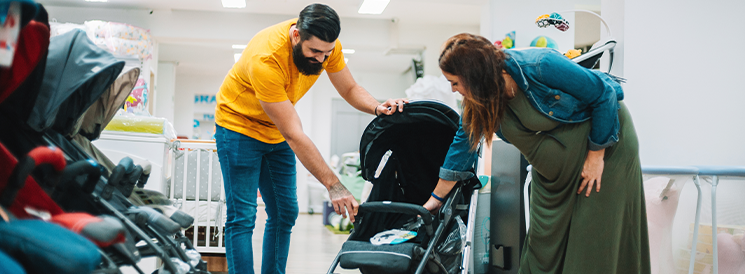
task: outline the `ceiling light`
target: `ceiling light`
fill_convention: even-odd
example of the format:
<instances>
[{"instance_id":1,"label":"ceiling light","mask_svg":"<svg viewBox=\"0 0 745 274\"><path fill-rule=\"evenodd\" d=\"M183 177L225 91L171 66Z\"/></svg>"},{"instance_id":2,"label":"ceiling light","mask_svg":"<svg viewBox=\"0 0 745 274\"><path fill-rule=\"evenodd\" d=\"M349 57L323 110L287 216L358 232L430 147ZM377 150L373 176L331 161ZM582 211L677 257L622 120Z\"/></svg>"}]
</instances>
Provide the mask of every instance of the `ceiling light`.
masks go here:
<instances>
[{"instance_id":1,"label":"ceiling light","mask_svg":"<svg viewBox=\"0 0 745 274\"><path fill-rule=\"evenodd\" d=\"M84 0L87 2L108 2L108 0Z\"/></svg>"},{"instance_id":2,"label":"ceiling light","mask_svg":"<svg viewBox=\"0 0 745 274\"><path fill-rule=\"evenodd\" d=\"M237 53L235 54L234 55L234 61L236 64L239 60L242 54L241 53Z\"/></svg>"},{"instance_id":3,"label":"ceiling light","mask_svg":"<svg viewBox=\"0 0 745 274\"><path fill-rule=\"evenodd\" d=\"M246 48L248 46L244 44L245 45L232 45L232 48L235 49L240 49L242 50Z\"/></svg>"},{"instance_id":4,"label":"ceiling light","mask_svg":"<svg viewBox=\"0 0 745 274\"><path fill-rule=\"evenodd\" d=\"M353 49L342 49L342 53L347 54L354 54L356 51Z\"/></svg>"},{"instance_id":5,"label":"ceiling light","mask_svg":"<svg viewBox=\"0 0 745 274\"><path fill-rule=\"evenodd\" d=\"M245 8L246 6L246 1L244 0L222 0L222 4L224 8Z\"/></svg>"},{"instance_id":6,"label":"ceiling light","mask_svg":"<svg viewBox=\"0 0 745 274\"><path fill-rule=\"evenodd\" d=\"M358 9L358 13L363 14L381 14L385 9L390 1L391 0L364 0L359 10Z\"/></svg>"}]
</instances>

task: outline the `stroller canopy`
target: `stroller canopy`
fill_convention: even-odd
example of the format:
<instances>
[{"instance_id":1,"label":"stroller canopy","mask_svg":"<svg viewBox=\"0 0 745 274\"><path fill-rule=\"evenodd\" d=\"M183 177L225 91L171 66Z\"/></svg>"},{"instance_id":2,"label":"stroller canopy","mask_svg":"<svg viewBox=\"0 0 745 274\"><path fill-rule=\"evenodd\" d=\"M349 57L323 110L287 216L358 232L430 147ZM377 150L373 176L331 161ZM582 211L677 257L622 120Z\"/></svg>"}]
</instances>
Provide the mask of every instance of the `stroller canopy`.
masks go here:
<instances>
[{"instance_id":1,"label":"stroller canopy","mask_svg":"<svg viewBox=\"0 0 745 274\"><path fill-rule=\"evenodd\" d=\"M133 89L140 74L140 68L134 68L119 76L106 92L93 104L90 107L77 122L71 133L73 136L79 133L81 135L92 141L98 139L102 131L113 118L119 108L123 106L128 96Z\"/></svg>"},{"instance_id":2,"label":"stroller canopy","mask_svg":"<svg viewBox=\"0 0 745 274\"><path fill-rule=\"evenodd\" d=\"M399 171L397 175L400 181L408 185L403 187L411 190L406 192L408 202L423 204L429 196L429 191L417 191L427 189L438 182L439 169L443 163L448 150L457 130L460 117L457 112L448 106L437 102L420 101L407 104L403 112L397 112L390 116L382 115L375 118L366 128L361 139L360 148L360 153L362 176L365 180L376 183L376 173L386 152L391 151L386 163L395 162L398 166L393 168Z\"/></svg>"},{"instance_id":3,"label":"stroller canopy","mask_svg":"<svg viewBox=\"0 0 745 274\"><path fill-rule=\"evenodd\" d=\"M50 42L45 75L38 98L28 121L28 125L35 130L41 132L53 125L55 130L65 135L69 135L78 119L112 84L124 67L124 61L118 61L113 55L98 47L89 39L84 31L77 29L59 36L53 37Z\"/></svg>"},{"instance_id":4,"label":"stroller canopy","mask_svg":"<svg viewBox=\"0 0 745 274\"><path fill-rule=\"evenodd\" d=\"M98 139L102 131L112 119L118 110L124 103L126 99L134 87L140 72L140 68L134 68L119 76L106 92L89 108L77 122L69 137L83 149L88 155L92 157L110 172L112 172L116 165L90 142Z\"/></svg>"}]
</instances>

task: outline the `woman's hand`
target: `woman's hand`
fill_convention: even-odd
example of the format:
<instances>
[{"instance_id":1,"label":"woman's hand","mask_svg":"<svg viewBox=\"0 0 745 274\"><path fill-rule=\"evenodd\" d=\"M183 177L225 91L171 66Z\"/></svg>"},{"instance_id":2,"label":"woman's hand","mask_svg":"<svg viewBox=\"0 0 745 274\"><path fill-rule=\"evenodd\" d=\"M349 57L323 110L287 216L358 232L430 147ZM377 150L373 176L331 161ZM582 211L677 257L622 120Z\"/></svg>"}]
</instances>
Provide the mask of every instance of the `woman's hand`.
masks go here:
<instances>
[{"instance_id":1,"label":"woman's hand","mask_svg":"<svg viewBox=\"0 0 745 274\"><path fill-rule=\"evenodd\" d=\"M595 151L590 150L584 163L583 169L581 175L583 179L578 191L577 190L577 194L580 194L587 187L585 196L588 198L594 185L596 192L599 192L601 185L601 179L603 171L604 166L604 162L603 158L605 149L601 150Z\"/></svg>"},{"instance_id":2,"label":"woman's hand","mask_svg":"<svg viewBox=\"0 0 745 274\"><path fill-rule=\"evenodd\" d=\"M430 199L422 206L426 209L431 213L433 214L437 214L436 213L442 205L442 202L439 201L433 197L428 198Z\"/></svg>"}]
</instances>

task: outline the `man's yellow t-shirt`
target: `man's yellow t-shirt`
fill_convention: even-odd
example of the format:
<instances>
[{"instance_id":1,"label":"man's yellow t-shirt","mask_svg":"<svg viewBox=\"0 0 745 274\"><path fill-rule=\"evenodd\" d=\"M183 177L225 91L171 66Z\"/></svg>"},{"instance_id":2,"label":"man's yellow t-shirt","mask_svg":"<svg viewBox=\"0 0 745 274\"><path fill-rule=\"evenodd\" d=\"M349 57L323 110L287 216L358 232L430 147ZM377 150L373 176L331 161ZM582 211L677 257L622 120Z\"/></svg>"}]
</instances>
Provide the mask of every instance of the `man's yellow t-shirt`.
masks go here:
<instances>
[{"instance_id":1,"label":"man's yellow t-shirt","mask_svg":"<svg viewBox=\"0 0 745 274\"><path fill-rule=\"evenodd\" d=\"M296 24L297 18L266 28L258 33L251 39L239 60L234 65L225 78L216 97L217 103L215 119L217 124L223 127L266 143L275 144L285 140L275 125L261 107L259 100L266 102L280 102L288 100L294 105L299 99L303 97L316 81L320 75L307 76L300 73L293 62L292 53L292 45L289 34L290 27ZM333 73L342 70L345 66L341 43L337 38L334 49L323 65L324 69L328 72Z\"/></svg>"}]
</instances>

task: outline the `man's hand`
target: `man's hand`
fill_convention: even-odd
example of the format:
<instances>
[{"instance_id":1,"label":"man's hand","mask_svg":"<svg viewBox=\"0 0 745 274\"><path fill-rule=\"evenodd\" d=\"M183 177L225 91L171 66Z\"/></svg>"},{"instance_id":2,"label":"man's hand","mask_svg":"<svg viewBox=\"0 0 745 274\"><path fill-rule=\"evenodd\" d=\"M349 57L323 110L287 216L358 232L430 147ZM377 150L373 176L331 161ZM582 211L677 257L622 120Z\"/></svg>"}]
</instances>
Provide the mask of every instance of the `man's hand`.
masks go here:
<instances>
[{"instance_id":1,"label":"man's hand","mask_svg":"<svg viewBox=\"0 0 745 274\"><path fill-rule=\"evenodd\" d=\"M328 188L329 196L334 207L335 212L343 217L347 218L347 212L350 212L349 217L351 222L355 221L354 215L355 217L357 214L359 204L349 190L345 187L338 181Z\"/></svg>"},{"instance_id":2,"label":"man's hand","mask_svg":"<svg viewBox=\"0 0 745 274\"><path fill-rule=\"evenodd\" d=\"M409 100L404 98L400 98L398 99L389 99L381 104L378 105L375 110L375 114L378 115L384 114L387 115L391 115L397 111L398 110L399 112L403 112L403 106L404 104L409 102Z\"/></svg>"}]
</instances>

